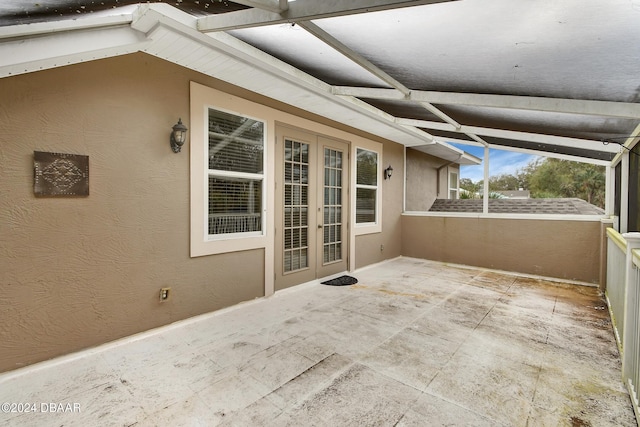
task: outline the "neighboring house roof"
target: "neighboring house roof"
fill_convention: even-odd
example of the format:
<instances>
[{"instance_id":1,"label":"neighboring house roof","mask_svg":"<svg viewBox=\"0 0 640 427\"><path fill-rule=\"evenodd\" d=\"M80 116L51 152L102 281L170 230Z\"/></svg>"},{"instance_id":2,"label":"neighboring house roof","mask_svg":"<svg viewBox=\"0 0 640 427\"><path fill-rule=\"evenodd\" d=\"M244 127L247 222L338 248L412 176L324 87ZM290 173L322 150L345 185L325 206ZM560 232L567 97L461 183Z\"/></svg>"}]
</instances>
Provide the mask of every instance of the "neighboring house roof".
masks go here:
<instances>
[{"instance_id":1,"label":"neighboring house roof","mask_svg":"<svg viewBox=\"0 0 640 427\"><path fill-rule=\"evenodd\" d=\"M489 199L489 213L496 213L523 214L556 214L579 215L604 215L604 210L583 200L576 198L560 198L558 199ZM437 199L429 210L432 212L482 213L483 209L483 199L459 199L455 200Z\"/></svg>"},{"instance_id":2,"label":"neighboring house roof","mask_svg":"<svg viewBox=\"0 0 640 427\"><path fill-rule=\"evenodd\" d=\"M514 191L498 191L498 193L504 195L505 197L513 199L514 198L520 198L518 199L526 198L530 198L530 191L526 190L516 190Z\"/></svg>"}]
</instances>

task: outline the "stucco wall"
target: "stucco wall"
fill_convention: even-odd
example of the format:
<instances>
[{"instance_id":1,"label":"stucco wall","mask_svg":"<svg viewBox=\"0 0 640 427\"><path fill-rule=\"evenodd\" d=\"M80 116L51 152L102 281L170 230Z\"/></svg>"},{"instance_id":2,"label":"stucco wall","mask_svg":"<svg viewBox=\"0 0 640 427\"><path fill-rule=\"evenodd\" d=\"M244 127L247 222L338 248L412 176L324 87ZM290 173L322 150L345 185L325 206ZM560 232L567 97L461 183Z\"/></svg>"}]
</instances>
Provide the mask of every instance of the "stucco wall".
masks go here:
<instances>
[{"instance_id":1,"label":"stucco wall","mask_svg":"<svg viewBox=\"0 0 640 427\"><path fill-rule=\"evenodd\" d=\"M0 144L0 308L0 373L265 295L265 251L261 249L195 258L189 257L189 141L180 155L170 152L169 132L180 116L188 126L190 80L312 121L320 118L153 57L140 53L0 79L0 122L3 128ZM90 196L77 198L36 198L33 193L33 150L89 155L90 171ZM384 215L391 224L383 235L398 232L400 203L394 198L396 206ZM388 142L393 164L401 177L401 146ZM392 241L385 253L397 256L400 252L399 233L392 238L386 237L381 241ZM171 300L161 304L158 295L161 287L172 287ZM350 128L325 121L324 125L346 130ZM394 191L401 195L399 178ZM388 220L393 211L397 218Z\"/></svg>"},{"instance_id":2,"label":"stucco wall","mask_svg":"<svg viewBox=\"0 0 640 427\"><path fill-rule=\"evenodd\" d=\"M593 283L598 283L600 272L600 221L540 220L535 219L471 218L436 216L404 215L402 219L402 254L406 256L459 264Z\"/></svg>"},{"instance_id":3,"label":"stucco wall","mask_svg":"<svg viewBox=\"0 0 640 427\"><path fill-rule=\"evenodd\" d=\"M355 244L356 261L355 266L359 268L388 259L394 258L401 255L401 220L403 196L404 156L404 148L397 144L387 142L383 146L382 169L390 165L393 167L393 174L390 180L381 180L383 202L382 211L382 232L357 236Z\"/></svg>"},{"instance_id":4,"label":"stucco wall","mask_svg":"<svg viewBox=\"0 0 640 427\"><path fill-rule=\"evenodd\" d=\"M446 167L449 162L426 154L411 148L407 148L406 155L406 211L428 211L437 198L444 199L449 199L448 182L448 177L449 171L455 171L459 173L459 167L456 163Z\"/></svg>"}]
</instances>

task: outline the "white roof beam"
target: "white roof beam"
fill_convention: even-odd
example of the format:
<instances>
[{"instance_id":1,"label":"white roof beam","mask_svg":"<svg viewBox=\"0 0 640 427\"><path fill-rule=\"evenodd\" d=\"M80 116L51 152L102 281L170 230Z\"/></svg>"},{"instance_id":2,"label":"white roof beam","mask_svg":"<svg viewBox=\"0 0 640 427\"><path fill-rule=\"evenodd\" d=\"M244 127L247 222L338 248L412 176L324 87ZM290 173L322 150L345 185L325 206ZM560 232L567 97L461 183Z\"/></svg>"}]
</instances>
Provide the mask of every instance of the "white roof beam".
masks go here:
<instances>
[{"instance_id":1,"label":"white roof beam","mask_svg":"<svg viewBox=\"0 0 640 427\"><path fill-rule=\"evenodd\" d=\"M436 107L429 103L425 102L418 103L428 110L448 123L456 129L460 130L462 127L462 125ZM471 138L485 146L488 144L475 134L466 132L462 132Z\"/></svg>"},{"instance_id":2,"label":"white roof beam","mask_svg":"<svg viewBox=\"0 0 640 427\"><path fill-rule=\"evenodd\" d=\"M553 98L522 96L464 93L425 91L412 90L409 99L418 102L428 102L433 104L460 105L499 108L588 115L596 116L638 119L640 115L640 103L634 103ZM362 88L354 87L341 87L335 86L332 91L337 95L351 96L365 98L398 100L407 98L400 93L393 89Z\"/></svg>"},{"instance_id":3,"label":"white roof beam","mask_svg":"<svg viewBox=\"0 0 640 427\"><path fill-rule=\"evenodd\" d=\"M420 5L439 3L456 0L349 0L298 0L288 4L288 9L281 12L277 12L255 8L202 17L198 19L198 29L203 32L224 31L236 29L317 19L341 16ZM252 1L237 1L242 4L253 3Z\"/></svg>"},{"instance_id":4,"label":"white roof beam","mask_svg":"<svg viewBox=\"0 0 640 427\"><path fill-rule=\"evenodd\" d=\"M405 86L365 58L355 52L331 35L310 21L302 21L298 23L301 27L314 36L369 72L395 88L406 96L410 95L410 90ZM369 109L374 108L367 104L353 97L345 97L345 99L349 99L355 104L360 105L360 107ZM431 135L421 130L408 126L407 129L418 133L429 140L433 138ZM392 116L385 114L388 120L396 121ZM432 108L437 110L435 107Z\"/></svg>"},{"instance_id":5,"label":"white roof beam","mask_svg":"<svg viewBox=\"0 0 640 427\"><path fill-rule=\"evenodd\" d=\"M525 141L581 149L611 153L618 153L621 149L614 144L606 145L599 141L584 139L564 137L559 136L498 129L462 125L458 130L453 126L446 123L435 122L411 119L405 119L399 118L395 121L400 124L408 125L422 128L469 134L483 135L492 137Z\"/></svg>"},{"instance_id":6,"label":"white roof beam","mask_svg":"<svg viewBox=\"0 0 640 427\"><path fill-rule=\"evenodd\" d=\"M395 88L406 96L412 92L408 88L385 72L365 58L358 54L328 33L313 23L308 21L305 21L297 23L308 32L312 34L323 42L339 52L369 72Z\"/></svg>"},{"instance_id":7,"label":"white roof beam","mask_svg":"<svg viewBox=\"0 0 640 427\"><path fill-rule=\"evenodd\" d=\"M513 147L507 147L499 145L489 144L489 148L498 150L516 152L527 154L534 155L541 157L552 158L563 160L575 161L576 162L591 164L599 166L606 166L611 165L609 161L582 157L563 154L551 152L542 151Z\"/></svg>"},{"instance_id":8,"label":"white roof beam","mask_svg":"<svg viewBox=\"0 0 640 427\"><path fill-rule=\"evenodd\" d=\"M504 151L515 152L533 155L541 157L553 158L562 160L566 160L602 166L610 166L610 161L587 158L551 152L546 152L522 148L505 146L492 144L488 144L488 148ZM445 138L447 142L479 147L483 147L483 145L474 141L460 140L449 138Z\"/></svg>"},{"instance_id":9,"label":"white roof beam","mask_svg":"<svg viewBox=\"0 0 640 427\"><path fill-rule=\"evenodd\" d=\"M310 21L303 21L298 24L307 31L360 66L386 83L395 88L407 97L410 96L410 89L362 56L358 54L331 35ZM455 126L460 126L457 122L434 106L426 102L421 102L420 105ZM481 139L474 135L468 135L478 141L484 143Z\"/></svg>"}]
</instances>

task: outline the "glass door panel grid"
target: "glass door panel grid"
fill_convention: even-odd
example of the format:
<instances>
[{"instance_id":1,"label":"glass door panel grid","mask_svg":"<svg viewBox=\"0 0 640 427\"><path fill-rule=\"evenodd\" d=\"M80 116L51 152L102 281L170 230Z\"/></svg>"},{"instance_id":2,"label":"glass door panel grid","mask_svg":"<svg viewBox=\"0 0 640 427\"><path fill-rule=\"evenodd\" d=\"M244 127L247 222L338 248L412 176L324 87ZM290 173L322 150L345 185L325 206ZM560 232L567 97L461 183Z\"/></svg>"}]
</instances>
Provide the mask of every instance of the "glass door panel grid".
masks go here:
<instances>
[{"instance_id":1,"label":"glass door panel grid","mask_svg":"<svg viewBox=\"0 0 640 427\"><path fill-rule=\"evenodd\" d=\"M284 162L284 253L284 273L303 269L308 267L308 235L309 231L308 220L309 165L309 145L307 144L285 139Z\"/></svg>"},{"instance_id":2,"label":"glass door panel grid","mask_svg":"<svg viewBox=\"0 0 640 427\"><path fill-rule=\"evenodd\" d=\"M342 258L342 243L341 239L342 223L342 175L343 169L342 156L342 152L326 148L324 148L324 210L323 233L323 263L325 264L341 260Z\"/></svg>"}]
</instances>

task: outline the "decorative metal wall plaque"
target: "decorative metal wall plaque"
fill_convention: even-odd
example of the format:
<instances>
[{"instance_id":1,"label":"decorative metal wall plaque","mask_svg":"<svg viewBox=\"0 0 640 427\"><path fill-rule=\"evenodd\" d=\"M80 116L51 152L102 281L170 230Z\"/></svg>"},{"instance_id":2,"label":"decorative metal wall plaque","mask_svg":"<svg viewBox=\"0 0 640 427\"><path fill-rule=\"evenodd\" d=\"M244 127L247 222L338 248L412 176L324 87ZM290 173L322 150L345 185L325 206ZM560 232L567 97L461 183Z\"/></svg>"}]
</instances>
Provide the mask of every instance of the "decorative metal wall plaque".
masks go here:
<instances>
[{"instance_id":1,"label":"decorative metal wall plaque","mask_svg":"<svg viewBox=\"0 0 640 427\"><path fill-rule=\"evenodd\" d=\"M34 192L36 196L89 196L89 157L82 155L34 151Z\"/></svg>"}]
</instances>

